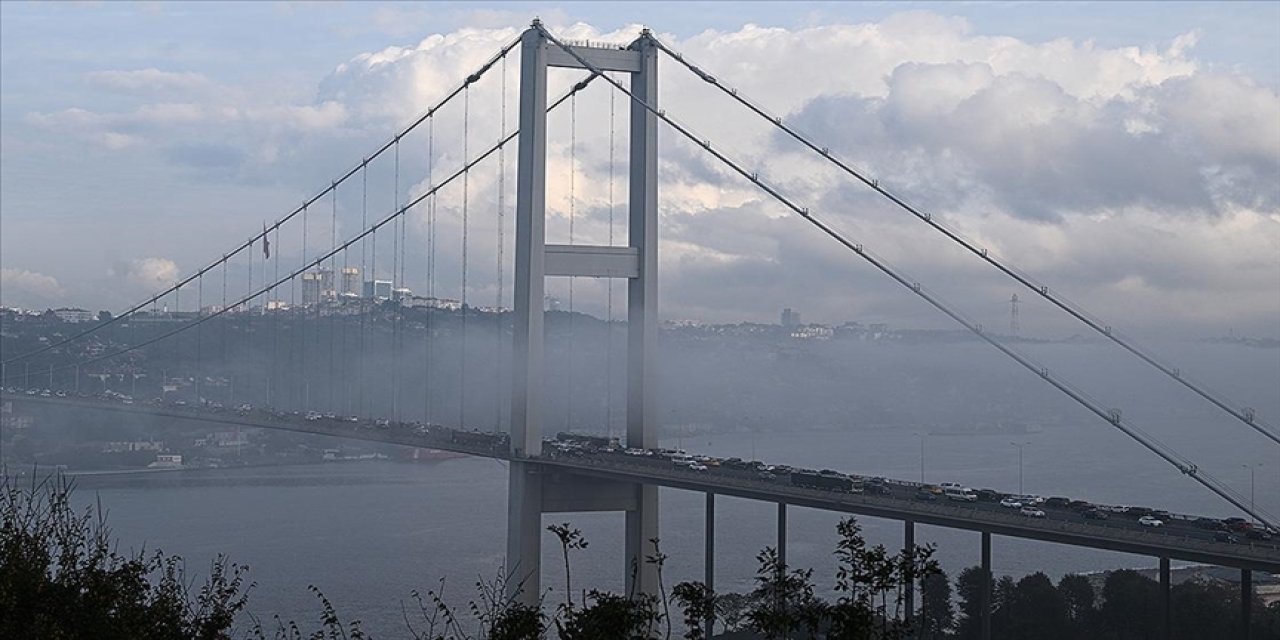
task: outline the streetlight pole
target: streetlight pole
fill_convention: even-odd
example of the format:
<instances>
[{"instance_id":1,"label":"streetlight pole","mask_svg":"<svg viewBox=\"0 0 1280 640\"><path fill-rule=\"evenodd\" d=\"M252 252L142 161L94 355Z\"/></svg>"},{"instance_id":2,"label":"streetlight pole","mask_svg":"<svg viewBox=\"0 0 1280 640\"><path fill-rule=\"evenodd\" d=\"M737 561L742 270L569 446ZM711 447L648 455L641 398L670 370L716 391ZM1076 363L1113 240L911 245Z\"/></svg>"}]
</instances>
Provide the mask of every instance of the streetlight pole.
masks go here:
<instances>
[{"instance_id":1,"label":"streetlight pole","mask_svg":"<svg viewBox=\"0 0 1280 640\"><path fill-rule=\"evenodd\" d=\"M1019 454L1019 495L1025 495L1024 486L1024 470L1023 461L1024 447L1032 443L1028 442L1016 443L1018 442L1011 442L1010 444L1018 448Z\"/></svg>"},{"instance_id":2,"label":"streetlight pole","mask_svg":"<svg viewBox=\"0 0 1280 640\"><path fill-rule=\"evenodd\" d=\"M920 481L922 485L925 484L925 440L926 434L918 433L918 432L912 435L914 435L920 439Z\"/></svg>"},{"instance_id":3,"label":"streetlight pole","mask_svg":"<svg viewBox=\"0 0 1280 640\"><path fill-rule=\"evenodd\" d=\"M1248 469L1250 474L1250 511L1256 511L1255 502L1255 470L1259 467L1263 466L1264 463L1259 462L1259 463L1240 465L1243 467Z\"/></svg>"}]
</instances>

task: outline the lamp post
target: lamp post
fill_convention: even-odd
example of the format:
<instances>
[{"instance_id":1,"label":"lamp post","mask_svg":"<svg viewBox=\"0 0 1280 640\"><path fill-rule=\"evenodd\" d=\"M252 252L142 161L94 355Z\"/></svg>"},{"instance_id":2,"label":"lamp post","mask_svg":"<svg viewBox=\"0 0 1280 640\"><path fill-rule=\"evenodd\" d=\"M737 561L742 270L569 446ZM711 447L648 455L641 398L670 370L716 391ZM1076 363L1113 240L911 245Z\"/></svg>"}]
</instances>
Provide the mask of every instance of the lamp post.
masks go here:
<instances>
[{"instance_id":1,"label":"lamp post","mask_svg":"<svg viewBox=\"0 0 1280 640\"><path fill-rule=\"evenodd\" d=\"M1265 463L1260 462L1256 463L1240 465L1244 468L1248 468L1250 475L1250 511L1255 511L1255 470L1263 465Z\"/></svg>"},{"instance_id":2,"label":"lamp post","mask_svg":"<svg viewBox=\"0 0 1280 640\"><path fill-rule=\"evenodd\" d=\"M1024 472L1023 461L1024 447L1032 443L1028 442L1016 443L1018 442L1010 442L1011 445L1018 448L1019 454L1019 495L1025 495L1024 486Z\"/></svg>"},{"instance_id":3,"label":"lamp post","mask_svg":"<svg viewBox=\"0 0 1280 640\"><path fill-rule=\"evenodd\" d=\"M922 485L925 484L925 439L927 435L917 432L913 434L920 439L920 481Z\"/></svg>"}]
</instances>

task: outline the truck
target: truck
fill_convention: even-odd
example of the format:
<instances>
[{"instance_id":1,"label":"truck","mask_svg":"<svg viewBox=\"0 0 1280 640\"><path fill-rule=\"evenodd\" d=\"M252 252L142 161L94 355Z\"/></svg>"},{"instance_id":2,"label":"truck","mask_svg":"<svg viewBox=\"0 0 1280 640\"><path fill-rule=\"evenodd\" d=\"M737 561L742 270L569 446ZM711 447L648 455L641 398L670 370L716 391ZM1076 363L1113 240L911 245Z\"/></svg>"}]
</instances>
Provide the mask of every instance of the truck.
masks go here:
<instances>
[{"instance_id":1,"label":"truck","mask_svg":"<svg viewBox=\"0 0 1280 640\"><path fill-rule=\"evenodd\" d=\"M794 470L790 476L792 486L833 491L851 492L853 488L853 481L848 476L837 474L821 473L803 470Z\"/></svg>"}]
</instances>

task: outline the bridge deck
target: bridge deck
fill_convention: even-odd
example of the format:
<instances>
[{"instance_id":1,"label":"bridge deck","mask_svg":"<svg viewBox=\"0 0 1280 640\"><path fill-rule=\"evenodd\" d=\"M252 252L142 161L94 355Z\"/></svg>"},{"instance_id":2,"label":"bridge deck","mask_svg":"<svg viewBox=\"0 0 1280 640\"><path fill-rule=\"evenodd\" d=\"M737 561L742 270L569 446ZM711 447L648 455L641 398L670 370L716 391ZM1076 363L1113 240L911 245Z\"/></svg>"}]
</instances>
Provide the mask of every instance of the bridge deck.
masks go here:
<instances>
[{"instance_id":1,"label":"bridge deck","mask_svg":"<svg viewBox=\"0 0 1280 640\"><path fill-rule=\"evenodd\" d=\"M854 494L793 486L785 482L760 479L749 473L719 469L696 471L675 467L668 462L615 454L599 453L570 456L545 456L531 459L554 473L640 483L834 511L1063 544L1280 573L1280 541L1240 543L1216 542L1208 531L1184 527L1138 529L1123 517L1105 521L1081 521L1077 514L1052 509L1045 519L1027 518L991 505L948 502L925 502L912 499L917 483L890 481L891 495ZM227 410L213 411L196 408L134 404L79 398L47 397L0 393L0 401L84 408L207 423L282 430L375 442L437 449L499 459L513 459L505 446L455 440L456 430L436 426L421 433L410 428L378 427L367 422L354 423L338 420L308 420L302 415L268 413L259 409L246 415Z\"/></svg>"}]
</instances>

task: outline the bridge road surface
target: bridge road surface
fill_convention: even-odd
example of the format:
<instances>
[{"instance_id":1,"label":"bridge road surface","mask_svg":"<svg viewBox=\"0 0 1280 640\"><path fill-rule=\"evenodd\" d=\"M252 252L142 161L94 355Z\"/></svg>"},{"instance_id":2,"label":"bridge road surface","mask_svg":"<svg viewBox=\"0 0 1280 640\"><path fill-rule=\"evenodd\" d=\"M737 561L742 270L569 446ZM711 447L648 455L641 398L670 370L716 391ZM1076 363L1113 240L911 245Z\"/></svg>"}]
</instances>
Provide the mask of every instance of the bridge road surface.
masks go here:
<instances>
[{"instance_id":1,"label":"bridge road surface","mask_svg":"<svg viewBox=\"0 0 1280 640\"><path fill-rule=\"evenodd\" d=\"M1150 528L1139 525L1135 519L1114 513L1108 520L1088 520L1077 510L1041 506L1046 518L1029 518L996 502L923 501L916 497L920 483L886 480L887 495L859 494L793 486L785 473L773 479L761 479L755 471L713 467L701 472L677 466L664 458L602 451L580 450L562 455L549 448L547 455L527 459L541 464L548 472L654 485L853 514L899 520L992 534L1275 573L1280 573L1280 538L1264 541L1242 539L1235 543L1214 541L1213 531L1196 525L1192 516L1166 518L1164 527ZM511 459L505 434L455 430L446 427L339 417L309 417L304 413L257 408L245 411L184 405L147 403L90 397L60 396L45 392L18 392L0 391L0 403L71 407L197 422L292 431L366 441L438 449L497 459Z\"/></svg>"}]
</instances>

